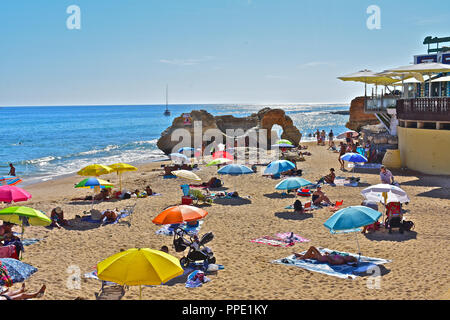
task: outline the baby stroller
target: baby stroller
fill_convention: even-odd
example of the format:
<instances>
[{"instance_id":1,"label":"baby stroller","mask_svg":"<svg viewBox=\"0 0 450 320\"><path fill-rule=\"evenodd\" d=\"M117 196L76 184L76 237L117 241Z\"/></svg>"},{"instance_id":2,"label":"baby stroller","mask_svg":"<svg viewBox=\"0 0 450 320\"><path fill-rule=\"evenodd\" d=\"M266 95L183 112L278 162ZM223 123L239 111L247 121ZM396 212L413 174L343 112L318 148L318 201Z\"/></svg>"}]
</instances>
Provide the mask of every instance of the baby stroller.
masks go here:
<instances>
[{"instance_id":1,"label":"baby stroller","mask_svg":"<svg viewBox=\"0 0 450 320\"><path fill-rule=\"evenodd\" d=\"M391 202L386 205L386 214L387 216L385 220L385 226L389 229L389 233L392 233L392 228L399 228L399 232L402 234L404 232L403 223L403 219L401 205L399 202Z\"/></svg>"},{"instance_id":2,"label":"baby stroller","mask_svg":"<svg viewBox=\"0 0 450 320\"><path fill-rule=\"evenodd\" d=\"M180 259L180 265L184 268L188 266L191 263L202 260L205 266L209 264L214 264L216 261L214 254L210 248L205 246L205 244L213 240L214 236L212 232L205 233L200 240L196 235L190 236L186 231L181 228L177 228L174 233L173 245L177 253L178 252L182 252L189 248L188 252L186 256ZM188 240L185 236L189 237Z\"/></svg>"}]
</instances>

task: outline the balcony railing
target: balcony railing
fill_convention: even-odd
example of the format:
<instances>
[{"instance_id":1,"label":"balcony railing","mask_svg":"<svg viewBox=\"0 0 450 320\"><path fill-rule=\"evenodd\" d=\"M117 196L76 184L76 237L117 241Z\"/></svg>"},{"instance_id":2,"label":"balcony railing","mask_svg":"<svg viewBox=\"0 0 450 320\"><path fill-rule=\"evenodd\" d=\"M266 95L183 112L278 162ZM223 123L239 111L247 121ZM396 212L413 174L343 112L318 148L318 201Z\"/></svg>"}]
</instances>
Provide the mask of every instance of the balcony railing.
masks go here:
<instances>
[{"instance_id":1,"label":"balcony railing","mask_svg":"<svg viewBox=\"0 0 450 320\"><path fill-rule=\"evenodd\" d=\"M389 96L378 96L374 97L366 97L365 104L365 113L386 113L388 108L394 108L396 107L397 97Z\"/></svg>"},{"instance_id":2,"label":"balcony railing","mask_svg":"<svg viewBox=\"0 0 450 320\"><path fill-rule=\"evenodd\" d=\"M405 99L399 99L397 102L397 118L400 120L425 121L446 121L450 122L450 97L441 97L439 98L427 98Z\"/></svg>"}]
</instances>

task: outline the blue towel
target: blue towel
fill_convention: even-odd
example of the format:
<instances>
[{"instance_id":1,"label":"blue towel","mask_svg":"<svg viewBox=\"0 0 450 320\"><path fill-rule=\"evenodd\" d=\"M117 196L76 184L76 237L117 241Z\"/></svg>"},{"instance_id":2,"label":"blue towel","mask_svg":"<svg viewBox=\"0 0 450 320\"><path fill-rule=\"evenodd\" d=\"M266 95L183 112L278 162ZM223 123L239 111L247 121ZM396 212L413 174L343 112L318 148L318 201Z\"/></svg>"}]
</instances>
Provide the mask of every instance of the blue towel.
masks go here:
<instances>
[{"instance_id":1,"label":"blue towel","mask_svg":"<svg viewBox=\"0 0 450 320\"><path fill-rule=\"evenodd\" d=\"M102 220L98 220L92 219L91 215L89 215L81 218L82 221L92 223L102 223ZM121 214L120 214L114 222L106 222L105 225L111 224L115 224L119 222L120 219L125 217L129 216L129 214L123 213Z\"/></svg>"},{"instance_id":2,"label":"blue towel","mask_svg":"<svg viewBox=\"0 0 450 320\"><path fill-rule=\"evenodd\" d=\"M163 179L172 179L177 177L174 175L165 175L164 174Z\"/></svg>"},{"instance_id":3,"label":"blue towel","mask_svg":"<svg viewBox=\"0 0 450 320\"><path fill-rule=\"evenodd\" d=\"M354 279L358 276L362 275L375 265L379 265L391 262L391 260L388 260L363 256L358 256L357 254L347 253L350 255L360 259L358 265L355 266L347 264L343 265L332 265L315 260L305 259L307 260L296 259L294 254L285 258L272 261L272 263L290 265L302 268L307 270L341 278L346 279ZM323 248L318 248L321 254L334 252L334 250ZM305 250L302 254L306 253Z\"/></svg>"}]
</instances>

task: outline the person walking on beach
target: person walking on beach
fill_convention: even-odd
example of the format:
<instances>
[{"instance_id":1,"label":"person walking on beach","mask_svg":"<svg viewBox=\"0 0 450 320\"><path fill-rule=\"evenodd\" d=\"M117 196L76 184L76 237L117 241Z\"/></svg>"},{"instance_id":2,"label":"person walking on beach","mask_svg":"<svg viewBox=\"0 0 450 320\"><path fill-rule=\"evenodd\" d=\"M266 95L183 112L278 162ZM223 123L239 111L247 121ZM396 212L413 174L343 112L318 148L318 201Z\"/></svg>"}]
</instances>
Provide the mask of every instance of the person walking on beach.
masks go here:
<instances>
[{"instance_id":1,"label":"person walking on beach","mask_svg":"<svg viewBox=\"0 0 450 320\"><path fill-rule=\"evenodd\" d=\"M391 184L393 185L395 183L394 178L390 170L388 170L383 164L380 169L380 173L381 183L384 184Z\"/></svg>"},{"instance_id":2,"label":"person walking on beach","mask_svg":"<svg viewBox=\"0 0 450 320\"><path fill-rule=\"evenodd\" d=\"M317 145L320 145L321 141L321 137L319 129L317 129L317 132L316 130L315 134L317 141Z\"/></svg>"},{"instance_id":3,"label":"person walking on beach","mask_svg":"<svg viewBox=\"0 0 450 320\"><path fill-rule=\"evenodd\" d=\"M344 164L345 164L343 160L341 158L346 152L346 148L347 148L345 144L341 141L340 143L340 147L338 160L341 166L340 168L343 172L344 170Z\"/></svg>"},{"instance_id":4,"label":"person walking on beach","mask_svg":"<svg viewBox=\"0 0 450 320\"><path fill-rule=\"evenodd\" d=\"M331 149L332 145L334 136L333 130L331 129L328 135L329 139L329 146Z\"/></svg>"},{"instance_id":5,"label":"person walking on beach","mask_svg":"<svg viewBox=\"0 0 450 320\"><path fill-rule=\"evenodd\" d=\"M321 142L322 146L325 146L326 134L325 130L322 130L320 134L321 136Z\"/></svg>"},{"instance_id":6,"label":"person walking on beach","mask_svg":"<svg viewBox=\"0 0 450 320\"><path fill-rule=\"evenodd\" d=\"M8 174L8 175L12 176L16 176L15 168L11 162L9 165L10 166L10 170Z\"/></svg>"}]
</instances>

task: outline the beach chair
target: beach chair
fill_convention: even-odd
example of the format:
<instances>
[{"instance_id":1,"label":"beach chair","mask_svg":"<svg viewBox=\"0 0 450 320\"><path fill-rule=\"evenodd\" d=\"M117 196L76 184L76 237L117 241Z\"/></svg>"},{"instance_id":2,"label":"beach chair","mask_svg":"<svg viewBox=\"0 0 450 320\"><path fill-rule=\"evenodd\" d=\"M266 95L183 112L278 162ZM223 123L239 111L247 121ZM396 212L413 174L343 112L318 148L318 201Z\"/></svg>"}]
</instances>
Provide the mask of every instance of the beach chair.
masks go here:
<instances>
[{"instance_id":1,"label":"beach chair","mask_svg":"<svg viewBox=\"0 0 450 320\"><path fill-rule=\"evenodd\" d=\"M307 202L306 202L304 206L304 210L305 212L309 211L313 211L312 210L311 204L312 205L311 201Z\"/></svg>"},{"instance_id":2,"label":"beach chair","mask_svg":"<svg viewBox=\"0 0 450 320\"><path fill-rule=\"evenodd\" d=\"M338 211L343 204L343 200L339 201L336 201L335 205L329 208L330 210L330 211L334 212Z\"/></svg>"},{"instance_id":3,"label":"beach chair","mask_svg":"<svg viewBox=\"0 0 450 320\"><path fill-rule=\"evenodd\" d=\"M125 294L125 287L121 285L116 284L114 285L106 285L106 281L102 281L102 286L99 293L95 293L96 300L121 300L122 298Z\"/></svg>"},{"instance_id":4,"label":"beach chair","mask_svg":"<svg viewBox=\"0 0 450 320\"><path fill-rule=\"evenodd\" d=\"M387 217L385 221L385 227L389 229L389 233L392 233L392 228L398 228L400 233L404 232L403 224L402 222L403 218L401 206L400 202L391 202L386 205L386 213Z\"/></svg>"}]
</instances>

